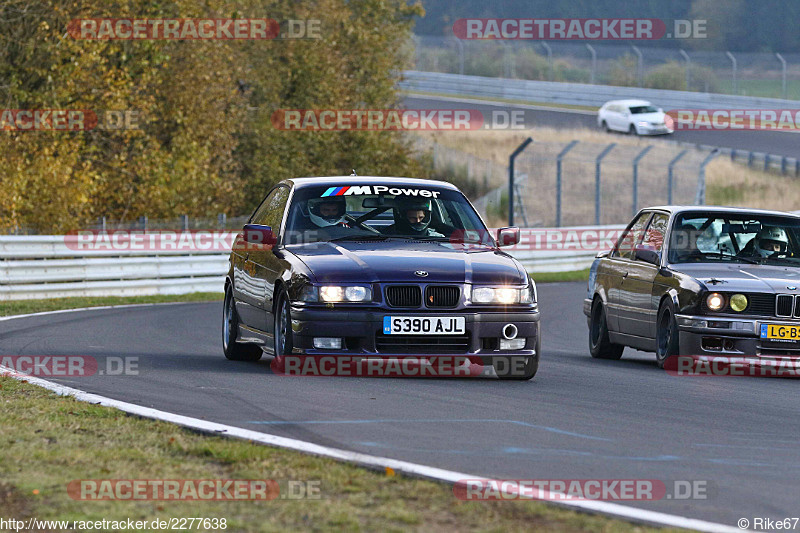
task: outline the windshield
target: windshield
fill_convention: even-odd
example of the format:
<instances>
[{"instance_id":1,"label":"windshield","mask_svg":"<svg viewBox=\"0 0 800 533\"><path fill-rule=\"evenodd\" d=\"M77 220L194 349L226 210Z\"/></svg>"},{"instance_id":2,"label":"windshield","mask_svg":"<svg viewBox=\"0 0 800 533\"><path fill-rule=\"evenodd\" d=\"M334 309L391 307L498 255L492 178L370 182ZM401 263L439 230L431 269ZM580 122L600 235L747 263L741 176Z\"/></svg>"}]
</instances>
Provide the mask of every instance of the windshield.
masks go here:
<instances>
[{"instance_id":1,"label":"windshield","mask_svg":"<svg viewBox=\"0 0 800 533\"><path fill-rule=\"evenodd\" d=\"M324 186L298 189L292 200L285 232L286 244L356 240L376 240L405 239L476 243L494 247L494 242L477 214L463 195L456 191L415 185L397 187L378 185L359 185L355 186L332 187Z\"/></svg>"},{"instance_id":2,"label":"windshield","mask_svg":"<svg viewBox=\"0 0 800 533\"><path fill-rule=\"evenodd\" d=\"M676 217L670 239L669 263L705 262L728 262L785 264L800 265L800 220L781 216L728 213L711 214L705 213L686 213Z\"/></svg>"},{"instance_id":3,"label":"windshield","mask_svg":"<svg viewBox=\"0 0 800 533\"><path fill-rule=\"evenodd\" d=\"M654 113L659 111L656 107L647 105L649 106L633 106L629 108L632 115L633 114L637 114Z\"/></svg>"}]
</instances>

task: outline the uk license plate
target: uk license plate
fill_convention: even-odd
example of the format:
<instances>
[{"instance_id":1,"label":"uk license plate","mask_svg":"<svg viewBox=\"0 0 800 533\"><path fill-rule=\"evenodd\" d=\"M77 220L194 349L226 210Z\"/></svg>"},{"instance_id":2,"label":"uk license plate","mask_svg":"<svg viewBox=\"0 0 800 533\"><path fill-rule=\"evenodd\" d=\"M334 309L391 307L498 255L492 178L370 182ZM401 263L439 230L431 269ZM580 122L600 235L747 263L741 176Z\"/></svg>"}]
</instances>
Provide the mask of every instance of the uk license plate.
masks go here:
<instances>
[{"instance_id":1,"label":"uk license plate","mask_svg":"<svg viewBox=\"0 0 800 533\"><path fill-rule=\"evenodd\" d=\"M388 334L423 335L457 335L465 333L465 317L432 317L410 316L385 316L383 323L383 333Z\"/></svg>"},{"instance_id":2,"label":"uk license plate","mask_svg":"<svg viewBox=\"0 0 800 533\"><path fill-rule=\"evenodd\" d=\"M760 337L764 339L800 341L800 326L796 326L775 324L761 324Z\"/></svg>"}]
</instances>

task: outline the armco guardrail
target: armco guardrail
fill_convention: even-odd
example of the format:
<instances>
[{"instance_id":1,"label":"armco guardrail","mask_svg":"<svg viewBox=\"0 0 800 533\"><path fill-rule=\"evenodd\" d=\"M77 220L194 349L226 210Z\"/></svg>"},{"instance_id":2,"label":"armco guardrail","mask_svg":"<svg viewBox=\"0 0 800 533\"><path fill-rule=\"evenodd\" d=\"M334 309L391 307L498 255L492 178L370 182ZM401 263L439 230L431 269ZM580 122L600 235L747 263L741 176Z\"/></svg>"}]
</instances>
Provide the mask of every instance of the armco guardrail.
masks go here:
<instances>
[{"instance_id":1,"label":"armco guardrail","mask_svg":"<svg viewBox=\"0 0 800 533\"><path fill-rule=\"evenodd\" d=\"M112 246L83 250L67 244L65 236L0 236L0 301L81 296L127 296L157 294L180 294L194 292L222 292L225 274L228 269L228 254L219 252L219 248L208 250L166 250L116 249ZM523 228L521 243L506 250L521 261L532 273L577 270L589 267L597 252L608 248L623 226L598 226L571 228Z\"/></svg>"},{"instance_id":2,"label":"armco guardrail","mask_svg":"<svg viewBox=\"0 0 800 533\"><path fill-rule=\"evenodd\" d=\"M397 86L404 91L447 94L488 98L502 98L532 102L588 106L598 108L604 103L610 100L634 98L645 99L666 110L677 109L793 109L798 106L798 101L771 98L751 97L706 93L571 83L537 81L415 71L404 71L403 78Z\"/></svg>"},{"instance_id":3,"label":"armco guardrail","mask_svg":"<svg viewBox=\"0 0 800 533\"><path fill-rule=\"evenodd\" d=\"M228 255L215 250L193 249L190 254L183 250L147 250L132 248L120 249L111 245L88 250L78 249L63 236L0 236L0 301L11 300L81 296L127 296L157 294L180 294L194 292L222 292L225 274L228 267Z\"/></svg>"}]
</instances>

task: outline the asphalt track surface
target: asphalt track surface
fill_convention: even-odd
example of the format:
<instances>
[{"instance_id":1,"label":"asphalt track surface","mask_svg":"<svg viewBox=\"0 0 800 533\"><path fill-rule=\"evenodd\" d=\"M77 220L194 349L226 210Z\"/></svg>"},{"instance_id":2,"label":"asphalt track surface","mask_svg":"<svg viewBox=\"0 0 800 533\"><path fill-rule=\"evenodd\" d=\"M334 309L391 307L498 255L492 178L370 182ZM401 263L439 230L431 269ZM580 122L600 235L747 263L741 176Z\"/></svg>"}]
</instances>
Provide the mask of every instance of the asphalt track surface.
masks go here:
<instances>
[{"instance_id":1,"label":"asphalt track surface","mask_svg":"<svg viewBox=\"0 0 800 533\"><path fill-rule=\"evenodd\" d=\"M651 479L664 481L671 494L674 480L706 481L708 495L704 500L617 502L640 508L713 521L734 527L740 517L789 517L798 515L798 478L800 474L800 418L796 380L734 377L676 377L656 368L652 355L627 349L621 361L597 361L588 356L586 323L582 313L583 283L542 284L539 289L544 331L543 356L538 375L529 382L504 382L491 378L469 379L289 377L272 374L268 356L255 364L226 361L221 350L221 302L160 305L35 316L0 322L0 355L86 355L96 357L102 370L110 357L138 357L138 375L48 378L71 387L147 407L339 448L499 479Z\"/></svg>"},{"instance_id":2,"label":"asphalt track surface","mask_svg":"<svg viewBox=\"0 0 800 533\"><path fill-rule=\"evenodd\" d=\"M492 111L522 111L526 128L541 127L550 127L560 129L583 129L598 130L596 113L577 112L568 110L559 110L537 109L533 106L528 106L505 103L476 103L476 101L452 99L444 97L429 97L405 96L402 101L404 107L410 109L473 109L481 111L485 121L492 123ZM800 137L798 133L790 132L762 131L692 131L686 130L663 136L653 136L648 138L661 141L676 141L771 154L796 158L800 158ZM624 133L608 133L609 143L614 142ZM746 157L742 152L738 158Z\"/></svg>"}]
</instances>

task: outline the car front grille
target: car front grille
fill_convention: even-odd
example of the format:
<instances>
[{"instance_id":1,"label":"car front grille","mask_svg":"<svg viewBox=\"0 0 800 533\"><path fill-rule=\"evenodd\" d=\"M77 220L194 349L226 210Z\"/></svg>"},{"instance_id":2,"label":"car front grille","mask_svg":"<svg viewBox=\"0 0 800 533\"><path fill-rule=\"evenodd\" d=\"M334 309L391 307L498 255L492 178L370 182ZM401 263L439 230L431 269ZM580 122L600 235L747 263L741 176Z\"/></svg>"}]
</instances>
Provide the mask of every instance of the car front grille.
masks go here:
<instances>
[{"instance_id":1,"label":"car front grille","mask_svg":"<svg viewBox=\"0 0 800 533\"><path fill-rule=\"evenodd\" d=\"M458 305L460 296L460 290L458 286L445 286L431 285L426 288L425 295L425 306L431 308L453 308Z\"/></svg>"},{"instance_id":2,"label":"car front grille","mask_svg":"<svg viewBox=\"0 0 800 533\"><path fill-rule=\"evenodd\" d=\"M751 316L770 317L774 317L776 312L776 300L775 295L759 293L746 293L748 304L747 308L741 312L734 312L728 305L723 311L710 311L704 299L701 306L705 313L739 316L746 315ZM728 301L732 295L737 293L726 293L725 295ZM790 309L789 314L791 314L791 302Z\"/></svg>"},{"instance_id":3,"label":"car front grille","mask_svg":"<svg viewBox=\"0 0 800 533\"><path fill-rule=\"evenodd\" d=\"M376 336L376 348L378 352L383 354L410 355L461 353L469 352L470 338L468 333L463 335L387 335L380 332Z\"/></svg>"},{"instance_id":4,"label":"car front grille","mask_svg":"<svg viewBox=\"0 0 800 533\"><path fill-rule=\"evenodd\" d=\"M776 304L775 311L776 316L781 317L791 317L793 313L794 307L794 295L788 295L782 294L777 296L777 300Z\"/></svg>"},{"instance_id":5,"label":"car front grille","mask_svg":"<svg viewBox=\"0 0 800 533\"><path fill-rule=\"evenodd\" d=\"M391 307L420 307L422 298L421 297L421 289L417 286L390 286L385 289L387 303Z\"/></svg>"}]
</instances>

